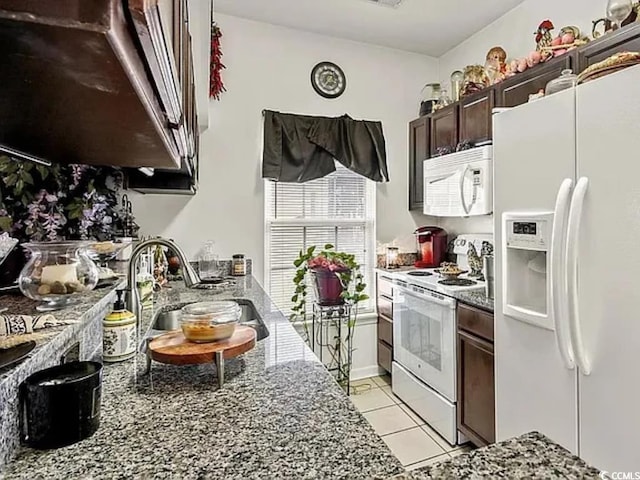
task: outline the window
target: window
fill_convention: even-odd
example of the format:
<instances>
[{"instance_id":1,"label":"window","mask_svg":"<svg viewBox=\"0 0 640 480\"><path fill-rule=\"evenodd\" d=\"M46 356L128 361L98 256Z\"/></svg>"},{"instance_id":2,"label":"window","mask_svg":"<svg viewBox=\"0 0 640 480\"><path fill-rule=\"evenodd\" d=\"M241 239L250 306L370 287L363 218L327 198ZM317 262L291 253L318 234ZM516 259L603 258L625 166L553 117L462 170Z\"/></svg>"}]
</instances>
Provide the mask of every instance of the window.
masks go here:
<instances>
[{"instance_id":1,"label":"window","mask_svg":"<svg viewBox=\"0 0 640 480\"><path fill-rule=\"evenodd\" d=\"M266 198L265 227L265 283L268 291L275 304L286 313L290 312L294 290L293 278L296 270L293 263L301 250L313 245L321 247L328 243L335 245L338 250L355 254L367 284L367 294L372 298L375 257L375 183L336 163L337 171L326 177L302 184L267 182L265 192ZM308 300L312 300L312 288Z\"/></svg>"}]
</instances>

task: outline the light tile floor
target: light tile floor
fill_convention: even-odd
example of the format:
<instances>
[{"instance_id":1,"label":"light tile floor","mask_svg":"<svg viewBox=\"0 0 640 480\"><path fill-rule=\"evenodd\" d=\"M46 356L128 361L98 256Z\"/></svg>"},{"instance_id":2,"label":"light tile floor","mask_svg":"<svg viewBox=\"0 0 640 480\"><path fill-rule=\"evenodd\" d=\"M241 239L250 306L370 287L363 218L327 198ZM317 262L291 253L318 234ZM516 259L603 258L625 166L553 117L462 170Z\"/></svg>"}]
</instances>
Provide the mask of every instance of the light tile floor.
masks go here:
<instances>
[{"instance_id":1,"label":"light tile floor","mask_svg":"<svg viewBox=\"0 0 640 480\"><path fill-rule=\"evenodd\" d=\"M407 469L411 470L451 458L472 449L468 446L452 446L428 425L397 397L392 393L390 384L392 379L388 376L374 377L352 382L352 393L350 398L354 404L385 442L394 454Z\"/></svg>"}]
</instances>

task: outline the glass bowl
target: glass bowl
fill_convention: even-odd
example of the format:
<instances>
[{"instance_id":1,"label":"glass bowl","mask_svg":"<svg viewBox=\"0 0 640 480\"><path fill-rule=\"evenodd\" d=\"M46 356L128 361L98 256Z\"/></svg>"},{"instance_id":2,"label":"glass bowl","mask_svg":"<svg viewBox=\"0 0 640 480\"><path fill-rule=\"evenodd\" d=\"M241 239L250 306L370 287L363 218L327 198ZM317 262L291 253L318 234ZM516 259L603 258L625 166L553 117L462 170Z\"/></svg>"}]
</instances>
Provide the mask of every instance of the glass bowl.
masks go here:
<instances>
[{"instance_id":1,"label":"glass bowl","mask_svg":"<svg viewBox=\"0 0 640 480\"><path fill-rule=\"evenodd\" d=\"M88 248L92 242L82 241L68 241L66 242L33 242L22 245L30 254L29 260L21 272L18 281L21 292L27 297L43 303L35 307L39 311L51 311L60 309L79 302L81 295L94 289L98 281L98 268L88 255Z\"/></svg>"},{"instance_id":2,"label":"glass bowl","mask_svg":"<svg viewBox=\"0 0 640 480\"><path fill-rule=\"evenodd\" d=\"M214 302L201 302L188 305L182 308L182 314L180 322L183 333L186 339L196 343L207 343L225 340L231 337L234 332L241 315L241 308L236 302L230 301L216 301Z\"/></svg>"},{"instance_id":3,"label":"glass bowl","mask_svg":"<svg viewBox=\"0 0 640 480\"><path fill-rule=\"evenodd\" d=\"M105 241L101 242L95 242L90 244L88 252L90 257L102 268L108 268L108 262L112 260L125 248L131 245L131 241L124 242Z\"/></svg>"}]
</instances>

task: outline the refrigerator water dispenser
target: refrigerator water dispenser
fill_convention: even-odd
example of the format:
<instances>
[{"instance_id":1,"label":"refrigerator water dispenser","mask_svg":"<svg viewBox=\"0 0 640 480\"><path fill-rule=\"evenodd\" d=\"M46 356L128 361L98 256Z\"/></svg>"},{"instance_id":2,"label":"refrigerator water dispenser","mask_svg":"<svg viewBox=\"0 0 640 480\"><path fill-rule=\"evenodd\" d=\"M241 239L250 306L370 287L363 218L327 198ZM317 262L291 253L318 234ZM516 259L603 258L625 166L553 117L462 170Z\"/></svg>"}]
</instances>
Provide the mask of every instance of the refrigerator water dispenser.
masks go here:
<instances>
[{"instance_id":1,"label":"refrigerator water dispenser","mask_svg":"<svg viewBox=\"0 0 640 480\"><path fill-rule=\"evenodd\" d=\"M552 313L550 252L553 212L516 212L503 214L503 275L504 281L503 312L508 317L550 330L554 330L554 321Z\"/></svg>"}]
</instances>

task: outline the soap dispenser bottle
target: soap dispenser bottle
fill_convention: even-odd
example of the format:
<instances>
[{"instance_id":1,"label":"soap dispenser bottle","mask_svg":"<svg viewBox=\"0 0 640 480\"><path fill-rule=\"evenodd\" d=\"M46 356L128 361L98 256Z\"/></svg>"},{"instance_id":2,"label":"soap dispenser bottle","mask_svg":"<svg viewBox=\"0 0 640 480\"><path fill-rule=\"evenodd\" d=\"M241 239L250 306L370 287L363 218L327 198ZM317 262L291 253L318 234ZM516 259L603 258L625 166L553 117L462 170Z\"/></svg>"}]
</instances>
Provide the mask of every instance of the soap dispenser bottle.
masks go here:
<instances>
[{"instance_id":1,"label":"soap dispenser bottle","mask_svg":"<svg viewBox=\"0 0 640 480\"><path fill-rule=\"evenodd\" d=\"M131 312L126 310L122 290L117 290L117 298L112 311L103 319L103 360L106 362L117 362L126 360L134 356L136 349L136 316Z\"/></svg>"}]
</instances>

